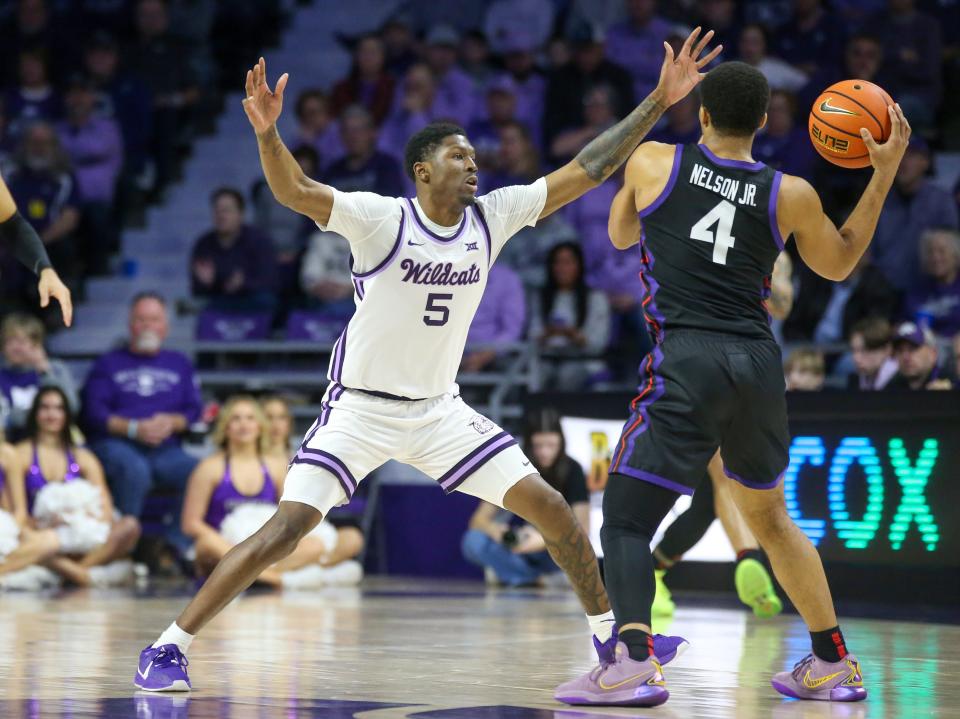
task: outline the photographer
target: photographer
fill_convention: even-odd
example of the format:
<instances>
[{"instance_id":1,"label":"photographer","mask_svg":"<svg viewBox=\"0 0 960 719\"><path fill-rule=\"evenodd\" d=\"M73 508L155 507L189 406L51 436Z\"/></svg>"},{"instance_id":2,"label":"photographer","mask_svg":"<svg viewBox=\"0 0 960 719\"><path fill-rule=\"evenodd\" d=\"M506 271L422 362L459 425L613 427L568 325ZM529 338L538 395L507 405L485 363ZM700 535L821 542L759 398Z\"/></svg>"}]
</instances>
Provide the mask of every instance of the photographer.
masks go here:
<instances>
[{"instance_id":1,"label":"photographer","mask_svg":"<svg viewBox=\"0 0 960 719\"><path fill-rule=\"evenodd\" d=\"M511 513L482 501L471 518L461 546L464 557L469 561L484 568L491 581L493 574L499 583L511 587L539 585L544 575L559 573L559 569L550 557L543 538L536 530ZM524 436L524 450L541 476L563 495L583 528L589 533L589 499L583 470L575 460L567 456L559 416L555 411L547 409L536 413L529 418Z\"/></svg>"}]
</instances>

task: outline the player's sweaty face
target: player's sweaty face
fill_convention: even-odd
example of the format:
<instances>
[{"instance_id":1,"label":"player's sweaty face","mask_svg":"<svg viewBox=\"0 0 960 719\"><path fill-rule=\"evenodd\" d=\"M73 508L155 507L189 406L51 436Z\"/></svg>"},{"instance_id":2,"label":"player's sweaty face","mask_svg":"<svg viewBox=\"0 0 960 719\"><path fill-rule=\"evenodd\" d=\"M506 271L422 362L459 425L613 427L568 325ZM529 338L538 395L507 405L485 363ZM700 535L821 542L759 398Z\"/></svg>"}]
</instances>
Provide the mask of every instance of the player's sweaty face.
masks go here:
<instances>
[{"instance_id":1,"label":"player's sweaty face","mask_svg":"<svg viewBox=\"0 0 960 719\"><path fill-rule=\"evenodd\" d=\"M442 144L435 152L431 164L431 185L441 194L454 197L463 205L473 204L477 189L477 168L474 148L464 135L453 135L444 139Z\"/></svg>"}]
</instances>

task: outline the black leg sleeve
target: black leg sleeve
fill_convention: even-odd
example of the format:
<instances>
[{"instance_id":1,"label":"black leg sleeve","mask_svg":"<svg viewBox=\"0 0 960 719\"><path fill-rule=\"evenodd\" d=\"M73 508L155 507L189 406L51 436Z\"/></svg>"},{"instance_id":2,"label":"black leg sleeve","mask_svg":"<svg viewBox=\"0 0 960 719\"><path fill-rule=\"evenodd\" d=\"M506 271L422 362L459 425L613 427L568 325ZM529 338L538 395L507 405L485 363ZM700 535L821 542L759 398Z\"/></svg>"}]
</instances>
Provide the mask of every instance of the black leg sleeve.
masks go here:
<instances>
[{"instance_id":1,"label":"black leg sleeve","mask_svg":"<svg viewBox=\"0 0 960 719\"><path fill-rule=\"evenodd\" d=\"M693 496L691 506L670 525L654 551L655 556L659 564L666 568L676 562L702 538L716 518L713 483L708 475L700 484Z\"/></svg>"}]
</instances>

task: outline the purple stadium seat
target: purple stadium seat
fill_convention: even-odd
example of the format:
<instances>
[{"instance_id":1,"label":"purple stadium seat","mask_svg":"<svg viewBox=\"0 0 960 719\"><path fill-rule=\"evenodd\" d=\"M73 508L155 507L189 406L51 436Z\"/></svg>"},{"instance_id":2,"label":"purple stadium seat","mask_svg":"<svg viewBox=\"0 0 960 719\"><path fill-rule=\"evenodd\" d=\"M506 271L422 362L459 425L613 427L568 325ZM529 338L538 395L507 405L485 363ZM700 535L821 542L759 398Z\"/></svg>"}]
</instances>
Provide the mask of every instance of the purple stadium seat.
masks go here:
<instances>
[{"instance_id":1,"label":"purple stadium seat","mask_svg":"<svg viewBox=\"0 0 960 719\"><path fill-rule=\"evenodd\" d=\"M346 322L343 317L336 317L316 311L294 311L289 316L286 328L286 339L291 340L307 340L321 342L333 342L339 336Z\"/></svg>"},{"instance_id":2,"label":"purple stadium seat","mask_svg":"<svg viewBox=\"0 0 960 719\"><path fill-rule=\"evenodd\" d=\"M267 313L230 313L212 310L205 310L198 316L195 333L196 339L204 341L216 341L231 342L251 340L260 340L268 337L271 323L271 315Z\"/></svg>"}]
</instances>

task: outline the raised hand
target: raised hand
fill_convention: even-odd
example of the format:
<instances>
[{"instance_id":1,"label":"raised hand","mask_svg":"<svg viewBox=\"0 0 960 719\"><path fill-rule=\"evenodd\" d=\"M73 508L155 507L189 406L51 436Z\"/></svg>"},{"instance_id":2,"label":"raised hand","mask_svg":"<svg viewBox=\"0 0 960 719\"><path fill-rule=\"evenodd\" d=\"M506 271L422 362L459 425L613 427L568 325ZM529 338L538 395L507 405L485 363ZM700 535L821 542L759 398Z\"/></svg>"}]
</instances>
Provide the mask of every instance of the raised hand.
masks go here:
<instances>
[{"instance_id":1,"label":"raised hand","mask_svg":"<svg viewBox=\"0 0 960 719\"><path fill-rule=\"evenodd\" d=\"M52 268L45 268L40 274L38 285L38 290L41 308L46 308L49 304L51 297L57 300L61 307L64 323L67 327L71 326L73 311L71 293Z\"/></svg>"},{"instance_id":2,"label":"raised hand","mask_svg":"<svg viewBox=\"0 0 960 719\"><path fill-rule=\"evenodd\" d=\"M891 118L891 130L890 137L883 144L878 144L866 128L861 128L860 132L870 156L871 163L876 170L895 174L908 145L912 130L898 103L887 107Z\"/></svg>"},{"instance_id":3,"label":"raised hand","mask_svg":"<svg viewBox=\"0 0 960 719\"><path fill-rule=\"evenodd\" d=\"M706 75L699 71L717 57L724 47L720 44L704 57L700 57L715 33L711 29L697 42L701 29L698 25L686 39L676 56L674 56L673 48L668 42L664 41L665 56L657 89L666 105L670 106L686 96Z\"/></svg>"},{"instance_id":4,"label":"raised hand","mask_svg":"<svg viewBox=\"0 0 960 719\"><path fill-rule=\"evenodd\" d=\"M258 134L267 131L276 121L281 113L283 100L283 93L289 78L287 73L282 74L276 83L275 90L271 91L266 80L265 60L262 56L256 66L247 72L245 85L246 95L243 101L243 107L250 122Z\"/></svg>"}]
</instances>

